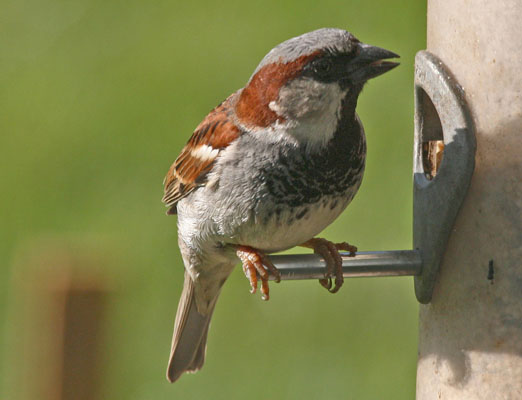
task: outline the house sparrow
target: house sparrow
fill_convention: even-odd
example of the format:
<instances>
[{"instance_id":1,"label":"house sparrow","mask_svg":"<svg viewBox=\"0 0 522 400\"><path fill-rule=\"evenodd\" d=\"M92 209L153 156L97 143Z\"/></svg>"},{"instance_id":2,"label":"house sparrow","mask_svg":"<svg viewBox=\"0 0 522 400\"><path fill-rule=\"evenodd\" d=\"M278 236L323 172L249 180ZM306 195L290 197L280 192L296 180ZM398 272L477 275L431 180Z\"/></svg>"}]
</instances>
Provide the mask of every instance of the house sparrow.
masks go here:
<instances>
[{"instance_id":1,"label":"house sparrow","mask_svg":"<svg viewBox=\"0 0 522 400\"><path fill-rule=\"evenodd\" d=\"M200 123L167 174L163 200L170 214L178 214L178 240L185 267L185 281L176 317L167 377L173 383L185 372L195 372L203 366L210 320L223 284L240 259L254 294L259 276L264 300L269 298L268 277L273 274L277 282L280 278L277 270L266 255L299 245L312 248L326 260L327 271L320 283L334 294L343 283L342 262L339 249L355 254L356 248L346 243L334 243L314 237L337 218L353 198L362 181L366 151L364 130L355 110L358 97L366 81L396 67L397 63L382 60L398 57L395 53L362 43L346 30L326 28L304 34L279 44L264 57L244 87L227 98Z\"/></svg>"}]
</instances>

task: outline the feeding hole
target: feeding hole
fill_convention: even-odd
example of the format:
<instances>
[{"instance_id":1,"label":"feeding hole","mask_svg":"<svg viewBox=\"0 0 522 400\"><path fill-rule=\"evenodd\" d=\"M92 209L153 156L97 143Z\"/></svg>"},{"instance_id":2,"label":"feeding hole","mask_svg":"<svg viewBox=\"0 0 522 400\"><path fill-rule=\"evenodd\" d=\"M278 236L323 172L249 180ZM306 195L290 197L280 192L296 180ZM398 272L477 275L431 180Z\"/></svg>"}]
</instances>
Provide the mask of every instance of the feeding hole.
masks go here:
<instances>
[{"instance_id":1,"label":"feeding hole","mask_svg":"<svg viewBox=\"0 0 522 400\"><path fill-rule=\"evenodd\" d=\"M425 176L428 180L432 180L437 174L442 163L444 150L443 130L439 116L432 101L423 89L418 89L421 124L421 129L422 163Z\"/></svg>"}]
</instances>

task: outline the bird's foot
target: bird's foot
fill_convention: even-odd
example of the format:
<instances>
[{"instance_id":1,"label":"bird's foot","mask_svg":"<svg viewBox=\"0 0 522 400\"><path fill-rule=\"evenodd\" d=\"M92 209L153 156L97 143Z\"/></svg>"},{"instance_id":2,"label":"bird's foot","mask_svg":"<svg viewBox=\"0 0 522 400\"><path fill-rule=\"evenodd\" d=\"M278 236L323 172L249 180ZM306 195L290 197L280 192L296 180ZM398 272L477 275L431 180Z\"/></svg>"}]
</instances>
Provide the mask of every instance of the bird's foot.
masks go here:
<instances>
[{"instance_id":1,"label":"bird's foot","mask_svg":"<svg viewBox=\"0 0 522 400\"><path fill-rule=\"evenodd\" d=\"M325 278L319 280L320 284L332 293L336 293L344 283L344 280L342 266L342 257L339 251L342 250L349 252L349 256L354 257L357 250L357 247L351 245L346 242L338 243L334 243L322 238L313 238L302 244L300 246L313 249L315 253L323 257L326 263L326 267ZM332 289L332 276L335 276L334 285Z\"/></svg>"},{"instance_id":2,"label":"bird's foot","mask_svg":"<svg viewBox=\"0 0 522 400\"><path fill-rule=\"evenodd\" d=\"M251 293L253 294L257 292L258 274L261 281L261 291L263 300L269 300L269 288L268 281L270 272L275 278L275 282L279 283L281 278L278 270L265 254L253 248L246 246L237 246L236 253L242 263L244 273L249 280L251 287Z\"/></svg>"}]
</instances>

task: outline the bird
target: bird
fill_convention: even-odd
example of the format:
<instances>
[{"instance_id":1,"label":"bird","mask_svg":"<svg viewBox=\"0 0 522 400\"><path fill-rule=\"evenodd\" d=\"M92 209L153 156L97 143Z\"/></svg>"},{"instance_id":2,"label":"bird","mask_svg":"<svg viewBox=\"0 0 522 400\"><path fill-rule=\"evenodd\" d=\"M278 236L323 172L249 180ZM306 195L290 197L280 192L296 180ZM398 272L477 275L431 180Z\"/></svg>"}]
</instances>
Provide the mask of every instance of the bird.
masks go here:
<instances>
[{"instance_id":1,"label":"bird","mask_svg":"<svg viewBox=\"0 0 522 400\"><path fill-rule=\"evenodd\" d=\"M244 87L236 91L210 112L197 127L165 177L163 201L170 215L177 214L178 242L185 268L183 288L176 315L167 375L169 382L175 382L186 372L196 372L203 366L210 321L222 287L236 265L240 262L254 294L259 282L263 300L269 300L268 278L272 275L276 282L280 282L280 274L267 255L297 246L310 248L323 257L327 266L321 285L335 294L343 283L341 249L353 256L358 249L346 242L334 243L316 236L339 216L353 198L361 183L365 166L366 144L364 129L355 111L358 97L367 81L396 67L399 63L386 60L400 57L389 50L363 43L346 30L335 28L321 28L287 40L270 50L258 65Z\"/></svg>"}]
</instances>

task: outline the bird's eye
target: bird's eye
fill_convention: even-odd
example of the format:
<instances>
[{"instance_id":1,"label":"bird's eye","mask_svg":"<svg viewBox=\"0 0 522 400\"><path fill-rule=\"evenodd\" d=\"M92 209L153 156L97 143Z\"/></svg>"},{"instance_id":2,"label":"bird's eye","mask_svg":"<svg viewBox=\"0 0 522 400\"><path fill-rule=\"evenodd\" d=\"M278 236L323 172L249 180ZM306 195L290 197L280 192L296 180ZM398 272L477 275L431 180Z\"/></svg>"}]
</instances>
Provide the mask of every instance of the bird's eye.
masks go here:
<instances>
[{"instance_id":1,"label":"bird's eye","mask_svg":"<svg viewBox=\"0 0 522 400\"><path fill-rule=\"evenodd\" d=\"M319 75L324 76L328 74L332 69L332 64L331 60L327 59L322 59L315 62L313 68L315 73Z\"/></svg>"}]
</instances>

